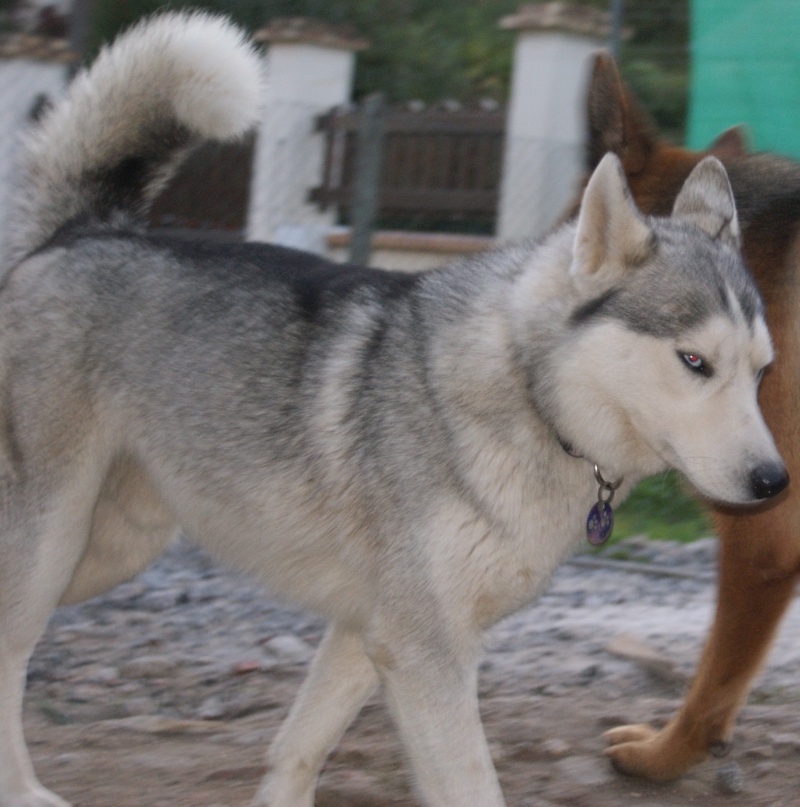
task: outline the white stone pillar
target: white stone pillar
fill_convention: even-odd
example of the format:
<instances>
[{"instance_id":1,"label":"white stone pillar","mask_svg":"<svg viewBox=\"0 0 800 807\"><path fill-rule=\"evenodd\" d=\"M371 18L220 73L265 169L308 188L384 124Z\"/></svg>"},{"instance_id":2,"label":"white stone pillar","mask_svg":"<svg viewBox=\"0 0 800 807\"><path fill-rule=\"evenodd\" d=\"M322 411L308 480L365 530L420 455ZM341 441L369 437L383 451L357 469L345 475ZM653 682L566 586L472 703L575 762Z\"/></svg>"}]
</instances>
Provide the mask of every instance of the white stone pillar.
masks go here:
<instances>
[{"instance_id":1,"label":"white stone pillar","mask_svg":"<svg viewBox=\"0 0 800 807\"><path fill-rule=\"evenodd\" d=\"M324 134L314 131L317 117L335 106L348 103L351 99L355 52L366 47L367 43L345 32L314 20L295 18L273 20L269 26L255 35L256 41L267 43L265 66L267 78L263 118L256 144L248 215L247 240L269 241L324 252L324 236L334 223L334 211L320 211L316 205L308 202L308 191L321 183L324 155Z\"/></svg>"},{"instance_id":2,"label":"white stone pillar","mask_svg":"<svg viewBox=\"0 0 800 807\"><path fill-rule=\"evenodd\" d=\"M32 123L31 114L37 104L57 101L63 96L66 87L68 66L73 60L66 40L49 38L32 34L8 34L0 37L0 107L3 111L0 117L0 238L6 227L10 197L14 190L17 154L23 133Z\"/></svg>"},{"instance_id":3,"label":"white stone pillar","mask_svg":"<svg viewBox=\"0 0 800 807\"><path fill-rule=\"evenodd\" d=\"M517 14L501 19L501 28L518 32L515 45L497 228L497 240L504 241L541 236L553 226L573 196L584 164L586 95L590 56L605 43L608 33L607 14L596 9L559 2L523 6Z\"/></svg>"}]
</instances>

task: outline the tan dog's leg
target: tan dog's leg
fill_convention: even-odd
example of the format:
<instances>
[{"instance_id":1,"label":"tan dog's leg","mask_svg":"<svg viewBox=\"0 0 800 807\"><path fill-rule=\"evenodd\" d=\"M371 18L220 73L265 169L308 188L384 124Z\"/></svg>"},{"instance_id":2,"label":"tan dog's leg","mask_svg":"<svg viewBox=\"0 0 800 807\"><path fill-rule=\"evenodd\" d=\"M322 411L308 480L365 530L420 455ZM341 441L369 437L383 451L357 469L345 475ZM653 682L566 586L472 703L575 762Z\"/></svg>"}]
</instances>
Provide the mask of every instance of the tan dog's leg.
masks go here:
<instances>
[{"instance_id":1,"label":"tan dog's leg","mask_svg":"<svg viewBox=\"0 0 800 807\"><path fill-rule=\"evenodd\" d=\"M753 518L730 518L721 545L719 595L715 620L690 691L677 716L660 733L645 725L621 726L605 734L611 744L607 752L615 767L622 772L658 781L674 779L705 758L709 752L721 754L727 749L734 719L769 648L780 620L793 595L796 572L786 572L787 567L797 567L798 553L797 539L787 529L786 504Z\"/></svg>"}]
</instances>

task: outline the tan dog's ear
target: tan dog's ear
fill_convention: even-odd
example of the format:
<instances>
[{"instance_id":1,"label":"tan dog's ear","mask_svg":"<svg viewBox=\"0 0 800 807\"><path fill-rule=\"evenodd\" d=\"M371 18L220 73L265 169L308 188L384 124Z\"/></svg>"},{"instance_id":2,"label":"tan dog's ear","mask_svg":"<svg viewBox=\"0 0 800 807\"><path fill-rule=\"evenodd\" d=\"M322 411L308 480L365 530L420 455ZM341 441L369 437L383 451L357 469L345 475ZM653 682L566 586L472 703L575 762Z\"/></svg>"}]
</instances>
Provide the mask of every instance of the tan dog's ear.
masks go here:
<instances>
[{"instance_id":1,"label":"tan dog's ear","mask_svg":"<svg viewBox=\"0 0 800 807\"><path fill-rule=\"evenodd\" d=\"M618 157L609 153L603 158L587 184L580 209L570 272L580 287L591 293L598 293L611 286L626 272L646 259L653 247L653 232L634 204L630 196L621 163Z\"/></svg>"},{"instance_id":2,"label":"tan dog's ear","mask_svg":"<svg viewBox=\"0 0 800 807\"><path fill-rule=\"evenodd\" d=\"M708 149L708 153L724 162L745 156L749 151L749 140L747 129L743 124L732 127L722 132L714 141Z\"/></svg>"},{"instance_id":3,"label":"tan dog's ear","mask_svg":"<svg viewBox=\"0 0 800 807\"><path fill-rule=\"evenodd\" d=\"M608 52L600 51L595 56L589 83L587 102L588 137L587 150L587 169L593 171L606 153L611 152L620 157L627 173L631 175L643 170L648 156L655 145L655 129L647 114L638 106L623 84L614 59Z\"/></svg>"},{"instance_id":4,"label":"tan dog's ear","mask_svg":"<svg viewBox=\"0 0 800 807\"><path fill-rule=\"evenodd\" d=\"M626 143L625 125L624 94L615 62L609 53L602 51L595 54L587 98L589 131L589 170L593 170L607 152L611 152L621 156L624 151Z\"/></svg>"},{"instance_id":5,"label":"tan dog's ear","mask_svg":"<svg viewBox=\"0 0 800 807\"><path fill-rule=\"evenodd\" d=\"M736 249L740 249L740 231L734 198L727 174L721 162L715 157L706 157L693 170L687 179L676 199L672 213L673 217L690 223L698 227L712 238L719 239Z\"/></svg>"}]
</instances>

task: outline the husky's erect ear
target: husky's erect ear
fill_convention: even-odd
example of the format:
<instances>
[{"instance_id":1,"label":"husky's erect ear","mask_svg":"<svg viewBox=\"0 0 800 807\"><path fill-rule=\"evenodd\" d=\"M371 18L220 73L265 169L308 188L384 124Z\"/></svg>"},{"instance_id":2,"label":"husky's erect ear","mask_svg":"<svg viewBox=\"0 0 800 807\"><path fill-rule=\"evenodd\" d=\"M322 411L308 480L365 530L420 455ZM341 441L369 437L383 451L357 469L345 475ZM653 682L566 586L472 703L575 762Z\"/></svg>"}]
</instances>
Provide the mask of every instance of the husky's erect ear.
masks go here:
<instances>
[{"instance_id":1,"label":"husky's erect ear","mask_svg":"<svg viewBox=\"0 0 800 807\"><path fill-rule=\"evenodd\" d=\"M597 291L604 286L610 286L631 267L640 264L652 250L654 234L631 200L620 159L609 153L603 158L587 184L580 207L570 272L578 281L587 283Z\"/></svg>"},{"instance_id":2,"label":"husky's erect ear","mask_svg":"<svg viewBox=\"0 0 800 807\"><path fill-rule=\"evenodd\" d=\"M688 177L676 199L672 213L673 217L694 224L711 237L738 249L740 245L740 231L734 198L727 174L721 162L716 157L707 157L696 166Z\"/></svg>"}]
</instances>

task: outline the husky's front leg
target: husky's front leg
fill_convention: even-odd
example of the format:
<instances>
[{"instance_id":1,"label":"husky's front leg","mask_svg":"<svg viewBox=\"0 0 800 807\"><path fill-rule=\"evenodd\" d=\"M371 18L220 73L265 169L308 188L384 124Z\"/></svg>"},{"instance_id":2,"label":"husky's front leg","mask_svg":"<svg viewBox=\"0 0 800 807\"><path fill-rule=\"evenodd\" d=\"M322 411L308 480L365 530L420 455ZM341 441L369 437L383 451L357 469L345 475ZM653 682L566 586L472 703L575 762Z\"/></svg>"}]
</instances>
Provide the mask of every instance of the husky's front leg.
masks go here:
<instances>
[{"instance_id":1,"label":"husky's front leg","mask_svg":"<svg viewBox=\"0 0 800 807\"><path fill-rule=\"evenodd\" d=\"M380 671L390 705L416 776L417 786L425 804L432 807L501 807L505 804L480 720L477 693L477 652L467 661L456 653L449 653L440 646L394 647L387 653L386 663Z\"/></svg>"},{"instance_id":2,"label":"husky's front leg","mask_svg":"<svg viewBox=\"0 0 800 807\"><path fill-rule=\"evenodd\" d=\"M268 752L271 769L260 787L254 804L272 807L313 807L317 777L326 757L378 685L378 678L375 668L367 655L360 636L334 623L329 629L313 661L308 675L290 712Z\"/></svg>"}]
</instances>

